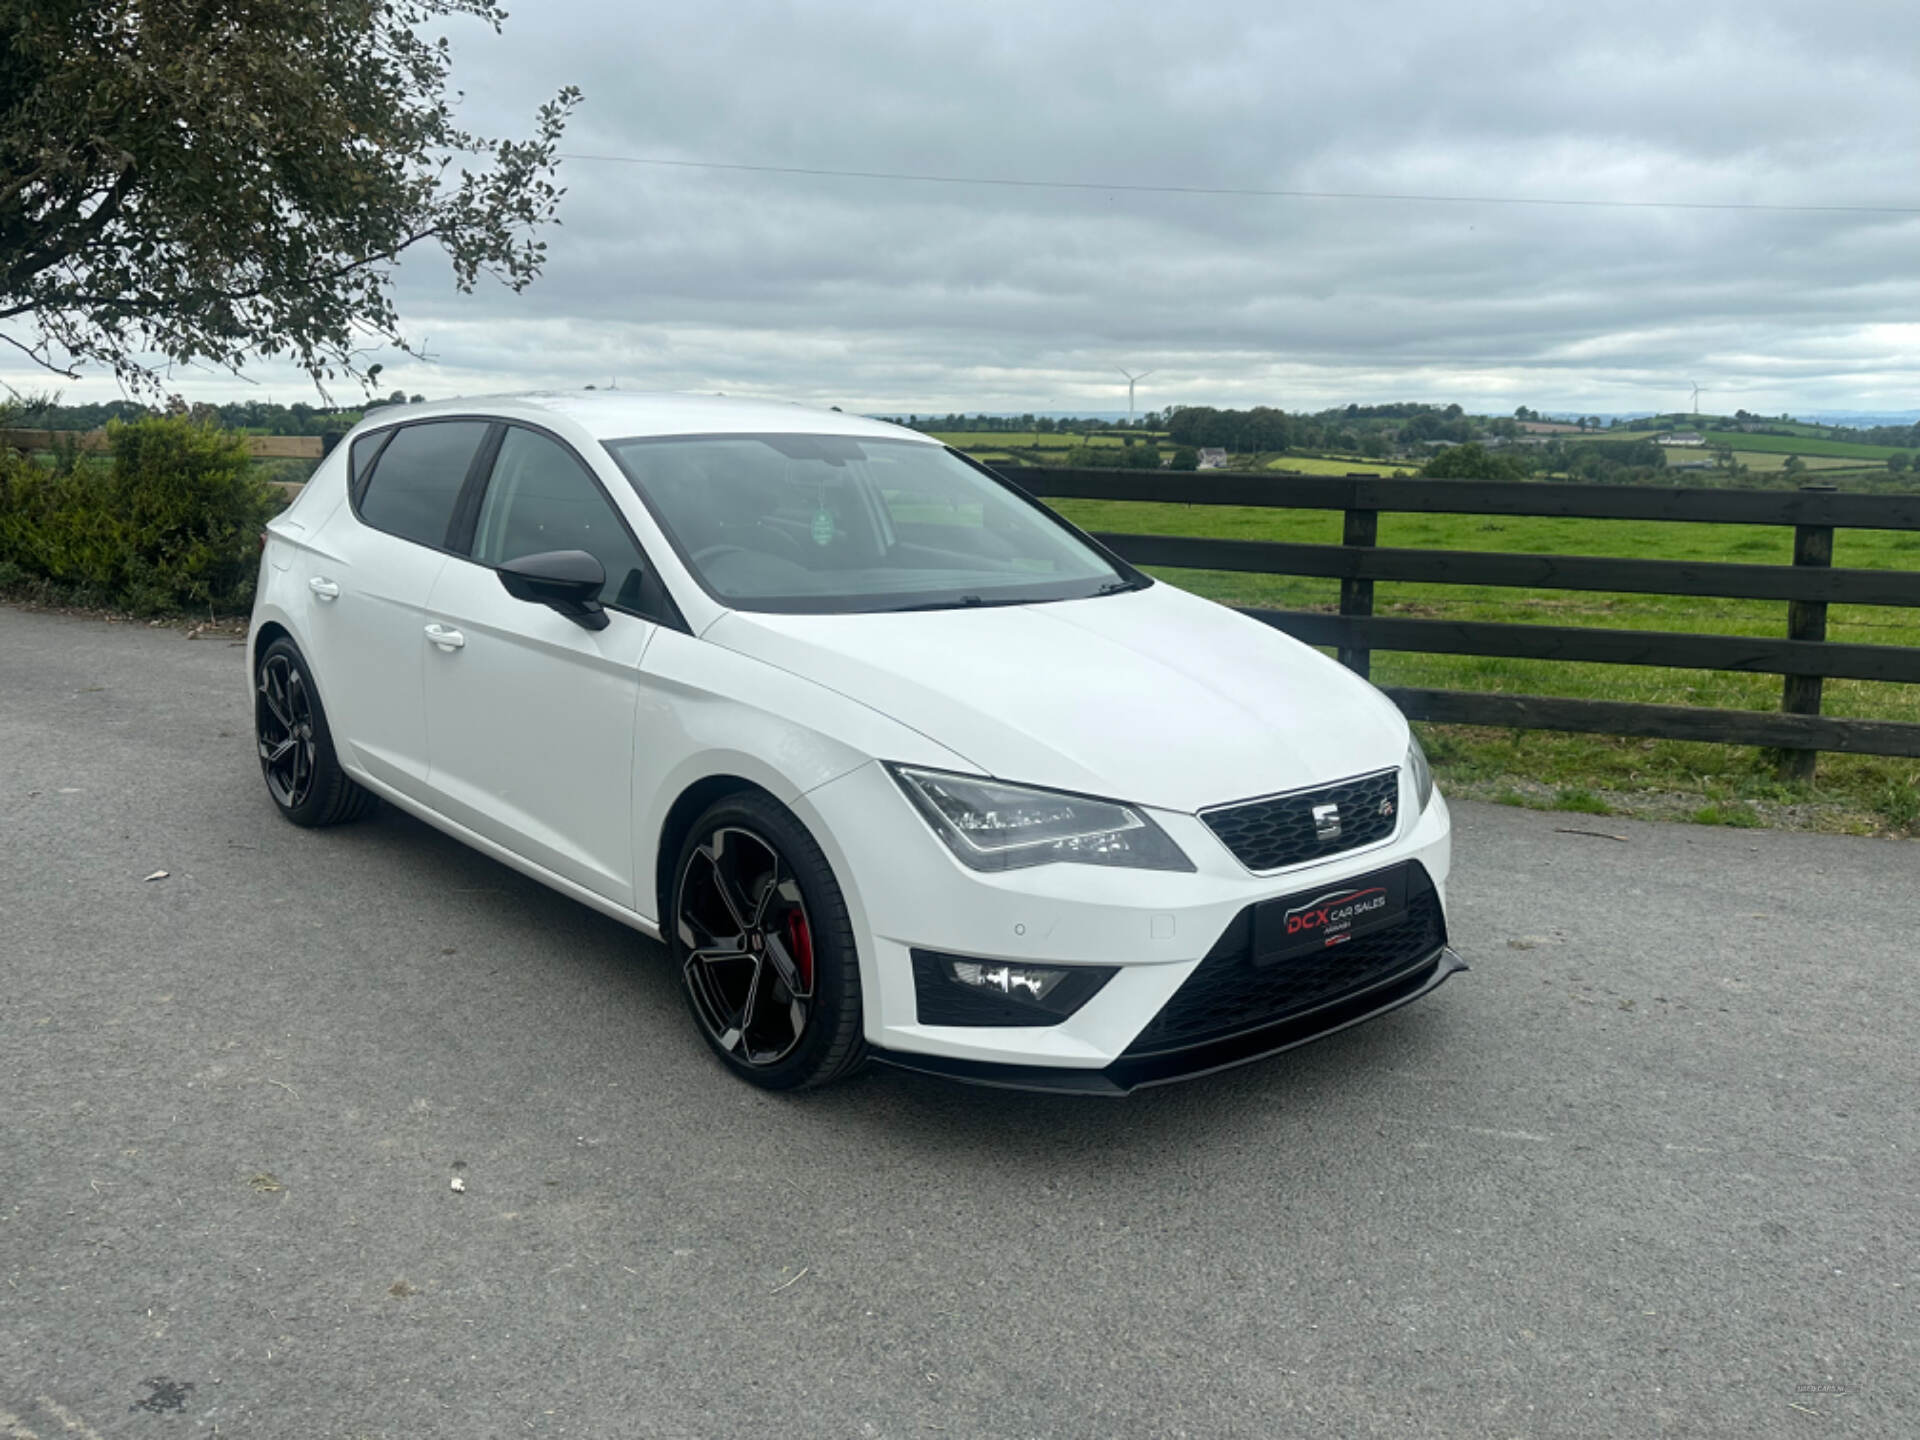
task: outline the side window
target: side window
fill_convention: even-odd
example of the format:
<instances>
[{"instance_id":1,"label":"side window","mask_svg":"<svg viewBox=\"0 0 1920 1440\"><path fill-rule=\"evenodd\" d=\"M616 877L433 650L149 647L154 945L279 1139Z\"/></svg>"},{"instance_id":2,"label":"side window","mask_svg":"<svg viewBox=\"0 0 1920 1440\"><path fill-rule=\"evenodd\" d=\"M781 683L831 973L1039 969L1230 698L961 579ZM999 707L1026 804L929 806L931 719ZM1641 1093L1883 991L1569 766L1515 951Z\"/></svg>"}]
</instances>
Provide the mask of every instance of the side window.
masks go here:
<instances>
[{"instance_id":1,"label":"side window","mask_svg":"<svg viewBox=\"0 0 1920 1440\"><path fill-rule=\"evenodd\" d=\"M641 609L642 558L615 510L578 459L564 447L535 431L510 426L503 440L479 512L472 558L489 565L549 551L582 550L596 556L607 574L602 602Z\"/></svg>"},{"instance_id":2,"label":"side window","mask_svg":"<svg viewBox=\"0 0 1920 1440\"><path fill-rule=\"evenodd\" d=\"M364 493L366 480L374 462L394 432L389 430L371 432L356 438L350 447L349 462L350 491L356 502Z\"/></svg>"},{"instance_id":3,"label":"side window","mask_svg":"<svg viewBox=\"0 0 1920 1440\"><path fill-rule=\"evenodd\" d=\"M399 428L380 454L359 501L359 516L367 524L400 537L439 549L446 546L450 521L469 466L487 432L488 422L463 420L420 423Z\"/></svg>"}]
</instances>

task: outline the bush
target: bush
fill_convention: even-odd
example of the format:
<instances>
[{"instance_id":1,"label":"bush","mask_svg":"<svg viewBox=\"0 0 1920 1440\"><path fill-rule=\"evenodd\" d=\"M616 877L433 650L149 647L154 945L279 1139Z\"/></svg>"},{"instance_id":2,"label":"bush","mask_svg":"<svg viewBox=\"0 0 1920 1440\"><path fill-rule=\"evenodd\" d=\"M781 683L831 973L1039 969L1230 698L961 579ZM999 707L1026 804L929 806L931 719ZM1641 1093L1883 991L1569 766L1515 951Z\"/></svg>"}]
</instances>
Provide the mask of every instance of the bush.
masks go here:
<instances>
[{"instance_id":1,"label":"bush","mask_svg":"<svg viewBox=\"0 0 1920 1440\"><path fill-rule=\"evenodd\" d=\"M1428 460L1420 472L1424 476L1438 478L1468 478L1516 481L1528 478L1526 467L1511 457L1493 453L1476 443L1469 442L1442 449Z\"/></svg>"},{"instance_id":2,"label":"bush","mask_svg":"<svg viewBox=\"0 0 1920 1440\"><path fill-rule=\"evenodd\" d=\"M259 529L280 506L277 493L253 472L242 437L181 418L150 418L108 425L109 457L69 457L51 470L12 453L0 458L0 563L73 599L155 613L184 608L239 610L250 604Z\"/></svg>"},{"instance_id":3,"label":"bush","mask_svg":"<svg viewBox=\"0 0 1920 1440\"><path fill-rule=\"evenodd\" d=\"M1129 463L1126 458L1133 452L1117 447L1098 446L1089 444L1080 444L1068 448L1064 453L1064 463L1069 468L1120 468Z\"/></svg>"}]
</instances>

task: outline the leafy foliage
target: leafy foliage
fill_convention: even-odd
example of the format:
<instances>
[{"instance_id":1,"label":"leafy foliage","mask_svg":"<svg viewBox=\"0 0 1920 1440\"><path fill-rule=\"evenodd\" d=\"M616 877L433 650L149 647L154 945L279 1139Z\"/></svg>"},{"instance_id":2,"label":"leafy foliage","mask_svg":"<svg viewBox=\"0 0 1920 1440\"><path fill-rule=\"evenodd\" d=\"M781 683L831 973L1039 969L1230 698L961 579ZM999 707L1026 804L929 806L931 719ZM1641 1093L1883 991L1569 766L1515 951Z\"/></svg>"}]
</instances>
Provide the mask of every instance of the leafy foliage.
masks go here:
<instances>
[{"instance_id":1,"label":"leafy foliage","mask_svg":"<svg viewBox=\"0 0 1920 1440\"><path fill-rule=\"evenodd\" d=\"M1529 473L1523 465L1512 457L1489 451L1479 444L1470 442L1453 445L1436 453L1423 467L1421 473L1427 477L1505 480L1524 480Z\"/></svg>"},{"instance_id":2,"label":"leafy foliage","mask_svg":"<svg viewBox=\"0 0 1920 1440\"><path fill-rule=\"evenodd\" d=\"M554 151L578 92L568 87L537 112L532 140L490 142L457 126L447 94L448 45L422 33L432 22L465 15L499 28L505 14L494 0L0 0L0 319L27 326L28 338L0 336L60 374L80 365L107 365L129 389L157 392L161 365L207 363L236 370L250 356L288 356L320 381L343 375L371 382L380 367L362 363L369 337L408 351L390 293L394 257L422 241L435 240L450 257L456 288L468 292L484 272L518 291L538 274L545 252L536 232L555 217Z\"/></svg>"},{"instance_id":3,"label":"leafy foliage","mask_svg":"<svg viewBox=\"0 0 1920 1440\"><path fill-rule=\"evenodd\" d=\"M0 566L73 599L153 613L184 608L238 610L250 600L257 554L256 536L280 503L276 492L252 471L242 437L182 418L152 418L109 424L110 453L104 459L70 452L50 468L0 448Z\"/></svg>"},{"instance_id":4,"label":"leafy foliage","mask_svg":"<svg viewBox=\"0 0 1920 1440\"><path fill-rule=\"evenodd\" d=\"M1263 406L1244 411L1201 406L1175 408L1167 418L1167 432L1175 445L1202 448L1216 447L1230 450L1255 452L1284 450L1294 442L1294 426L1286 412Z\"/></svg>"},{"instance_id":5,"label":"leafy foliage","mask_svg":"<svg viewBox=\"0 0 1920 1440\"><path fill-rule=\"evenodd\" d=\"M1065 452L1065 465L1074 468L1158 469L1161 463L1161 454L1156 445L1135 446L1130 441L1124 446L1106 446L1084 445L1073 446Z\"/></svg>"}]
</instances>

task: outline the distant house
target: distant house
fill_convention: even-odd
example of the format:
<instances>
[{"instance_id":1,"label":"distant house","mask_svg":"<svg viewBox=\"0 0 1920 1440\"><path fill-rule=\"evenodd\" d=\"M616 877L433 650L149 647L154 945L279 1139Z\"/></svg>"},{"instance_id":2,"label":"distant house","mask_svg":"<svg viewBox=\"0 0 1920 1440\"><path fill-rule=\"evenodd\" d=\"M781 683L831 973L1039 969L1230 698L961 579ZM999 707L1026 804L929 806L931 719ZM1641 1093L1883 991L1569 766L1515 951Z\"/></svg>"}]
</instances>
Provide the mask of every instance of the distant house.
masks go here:
<instances>
[{"instance_id":1,"label":"distant house","mask_svg":"<svg viewBox=\"0 0 1920 1440\"><path fill-rule=\"evenodd\" d=\"M1560 422L1518 421L1518 428L1530 434L1547 435L1577 433L1583 428L1573 424Z\"/></svg>"},{"instance_id":2,"label":"distant house","mask_svg":"<svg viewBox=\"0 0 1920 1440\"><path fill-rule=\"evenodd\" d=\"M1208 447L1199 449L1198 469L1211 469L1225 467L1228 453L1225 448Z\"/></svg>"},{"instance_id":3,"label":"distant house","mask_svg":"<svg viewBox=\"0 0 1920 1440\"><path fill-rule=\"evenodd\" d=\"M1688 431L1676 431L1659 437L1657 443L1663 446L1684 447L1702 447L1705 443L1704 437L1698 432Z\"/></svg>"}]
</instances>

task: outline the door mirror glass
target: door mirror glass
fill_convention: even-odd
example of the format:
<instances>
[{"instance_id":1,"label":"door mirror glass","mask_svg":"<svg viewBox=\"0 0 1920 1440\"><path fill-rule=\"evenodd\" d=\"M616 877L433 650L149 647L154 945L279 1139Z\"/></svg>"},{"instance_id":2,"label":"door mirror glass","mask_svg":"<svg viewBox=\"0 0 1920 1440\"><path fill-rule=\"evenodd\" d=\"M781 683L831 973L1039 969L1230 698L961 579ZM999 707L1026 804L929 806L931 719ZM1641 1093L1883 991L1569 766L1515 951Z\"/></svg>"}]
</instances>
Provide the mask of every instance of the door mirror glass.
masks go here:
<instances>
[{"instance_id":1,"label":"door mirror glass","mask_svg":"<svg viewBox=\"0 0 1920 1440\"><path fill-rule=\"evenodd\" d=\"M505 589L516 599L546 605L591 631L605 628L609 623L599 598L606 583L606 571L598 558L582 550L562 550L527 555L499 564L497 572Z\"/></svg>"}]
</instances>

